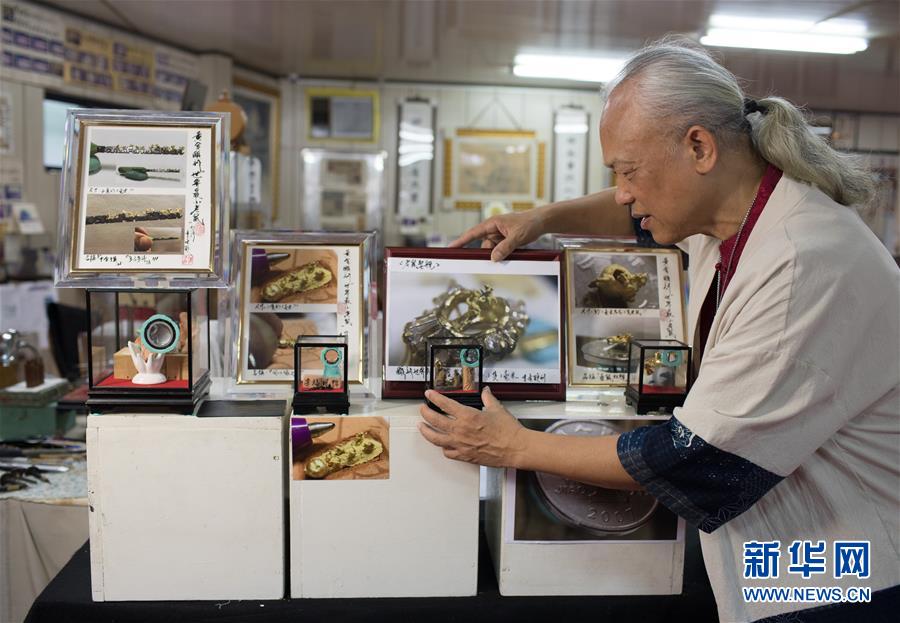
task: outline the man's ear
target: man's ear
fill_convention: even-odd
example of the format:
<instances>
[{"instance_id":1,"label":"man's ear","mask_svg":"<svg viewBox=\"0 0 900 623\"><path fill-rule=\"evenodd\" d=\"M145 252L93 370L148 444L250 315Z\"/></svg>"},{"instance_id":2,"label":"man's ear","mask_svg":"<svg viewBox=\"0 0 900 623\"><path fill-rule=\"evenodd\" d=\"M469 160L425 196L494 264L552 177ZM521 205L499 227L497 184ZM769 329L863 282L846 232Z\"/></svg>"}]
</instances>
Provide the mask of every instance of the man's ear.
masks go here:
<instances>
[{"instance_id":1,"label":"man's ear","mask_svg":"<svg viewBox=\"0 0 900 623\"><path fill-rule=\"evenodd\" d=\"M698 125L690 127L686 132L684 138L684 143L689 155L691 161L697 173L703 175L709 173L714 167L718 158L718 146L714 135L707 129Z\"/></svg>"}]
</instances>

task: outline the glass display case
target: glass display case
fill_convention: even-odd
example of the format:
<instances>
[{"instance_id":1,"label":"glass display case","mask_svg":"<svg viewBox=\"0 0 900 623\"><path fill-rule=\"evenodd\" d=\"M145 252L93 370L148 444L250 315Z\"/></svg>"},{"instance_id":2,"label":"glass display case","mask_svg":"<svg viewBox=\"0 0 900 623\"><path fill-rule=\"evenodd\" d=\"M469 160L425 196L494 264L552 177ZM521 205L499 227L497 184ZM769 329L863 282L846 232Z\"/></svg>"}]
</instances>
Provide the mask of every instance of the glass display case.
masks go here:
<instances>
[{"instance_id":1,"label":"glass display case","mask_svg":"<svg viewBox=\"0 0 900 623\"><path fill-rule=\"evenodd\" d=\"M89 322L88 341L88 407L93 412L106 412L191 413L208 392L210 384L210 345L208 303L208 290L193 289L175 290L120 289L105 290L87 289L86 296Z\"/></svg>"},{"instance_id":2,"label":"glass display case","mask_svg":"<svg viewBox=\"0 0 900 623\"><path fill-rule=\"evenodd\" d=\"M307 414L322 411L328 413L345 414L349 413L348 376L348 350L347 337L343 335L301 335L296 340L294 350L294 392L293 408L295 414Z\"/></svg>"},{"instance_id":3,"label":"glass display case","mask_svg":"<svg viewBox=\"0 0 900 623\"><path fill-rule=\"evenodd\" d=\"M678 340L661 339L659 340L632 340L629 345L629 363L628 380L626 388L626 401L635 407L638 414L644 414L654 411L671 412L674 408L682 405L692 384L691 348Z\"/></svg>"},{"instance_id":4,"label":"glass display case","mask_svg":"<svg viewBox=\"0 0 900 623\"><path fill-rule=\"evenodd\" d=\"M462 404L478 409L483 409L481 394L483 380L483 364L484 354L482 345L470 338L449 338L431 338L427 339L428 361L428 387ZM431 401L426 401L431 408L440 411Z\"/></svg>"}]
</instances>

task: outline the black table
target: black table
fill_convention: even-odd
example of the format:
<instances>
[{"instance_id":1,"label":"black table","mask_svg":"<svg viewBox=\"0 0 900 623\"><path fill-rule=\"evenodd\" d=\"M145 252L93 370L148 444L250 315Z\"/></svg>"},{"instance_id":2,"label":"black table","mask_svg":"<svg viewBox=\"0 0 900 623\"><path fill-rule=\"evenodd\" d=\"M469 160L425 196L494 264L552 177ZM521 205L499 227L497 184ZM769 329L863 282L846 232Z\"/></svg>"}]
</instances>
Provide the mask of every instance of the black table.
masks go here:
<instances>
[{"instance_id":1,"label":"black table","mask_svg":"<svg viewBox=\"0 0 900 623\"><path fill-rule=\"evenodd\" d=\"M667 623L680 620L701 623L717 621L715 604L703 564L696 530L688 528L686 532L685 568L682 594L673 596L587 597L501 597L483 531L479 543L478 593L475 597L450 598L306 599L257 601L109 602L97 603L91 602L89 548L88 542L76 552L73 557L33 604L25 623L123 623L157 621L169 623L200 623L208 621L267 623L286 621L292 623L343 623L381 621L396 623L408 621L475 623L498 623L506 621L525 621L615 623L626 621L637 623Z\"/></svg>"}]
</instances>

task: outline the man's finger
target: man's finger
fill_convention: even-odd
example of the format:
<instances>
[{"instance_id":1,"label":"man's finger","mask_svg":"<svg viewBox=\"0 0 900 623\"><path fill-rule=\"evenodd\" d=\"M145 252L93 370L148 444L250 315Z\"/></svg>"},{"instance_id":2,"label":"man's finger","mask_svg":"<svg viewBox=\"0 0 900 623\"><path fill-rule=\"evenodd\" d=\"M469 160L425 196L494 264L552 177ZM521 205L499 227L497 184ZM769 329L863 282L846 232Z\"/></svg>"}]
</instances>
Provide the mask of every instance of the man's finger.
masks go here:
<instances>
[{"instance_id":1,"label":"man's finger","mask_svg":"<svg viewBox=\"0 0 900 623\"><path fill-rule=\"evenodd\" d=\"M446 434L440 433L435 431L423 422L419 422L417 427L421 435L428 441L434 445L439 447L446 448L450 447L450 438Z\"/></svg>"},{"instance_id":2,"label":"man's finger","mask_svg":"<svg viewBox=\"0 0 900 623\"><path fill-rule=\"evenodd\" d=\"M498 262L504 260L515 248L512 242L507 237L495 246L491 254L491 261Z\"/></svg>"},{"instance_id":3,"label":"man's finger","mask_svg":"<svg viewBox=\"0 0 900 623\"><path fill-rule=\"evenodd\" d=\"M493 248L495 243L489 238L484 238L481 243L480 248L485 249Z\"/></svg>"},{"instance_id":4,"label":"man's finger","mask_svg":"<svg viewBox=\"0 0 900 623\"><path fill-rule=\"evenodd\" d=\"M497 406L502 407L502 403L494 396L490 388L491 387L486 386L482 392L482 401L485 408L491 408Z\"/></svg>"},{"instance_id":5,"label":"man's finger","mask_svg":"<svg viewBox=\"0 0 900 623\"><path fill-rule=\"evenodd\" d=\"M444 448L443 453L446 458L456 460L460 460L460 452L454 448Z\"/></svg>"},{"instance_id":6,"label":"man's finger","mask_svg":"<svg viewBox=\"0 0 900 623\"><path fill-rule=\"evenodd\" d=\"M428 390L425 394L426 398L432 403L438 407L446 414L452 416L456 416L465 414L470 411L476 413L478 412L474 409L466 406L440 393L433 390Z\"/></svg>"},{"instance_id":7,"label":"man's finger","mask_svg":"<svg viewBox=\"0 0 900 623\"><path fill-rule=\"evenodd\" d=\"M453 424L453 420L445 415L437 412L423 404L420 408L420 414L425 421L434 429L445 434L452 431Z\"/></svg>"},{"instance_id":8,"label":"man's finger","mask_svg":"<svg viewBox=\"0 0 900 623\"><path fill-rule=\"evenodd\" d=\"M486 221L470 228L453 241L449 243L448 247L462 247L474 240L481 239L491 233L495 226L490 221Z\"/></svg>"}]
</instances>

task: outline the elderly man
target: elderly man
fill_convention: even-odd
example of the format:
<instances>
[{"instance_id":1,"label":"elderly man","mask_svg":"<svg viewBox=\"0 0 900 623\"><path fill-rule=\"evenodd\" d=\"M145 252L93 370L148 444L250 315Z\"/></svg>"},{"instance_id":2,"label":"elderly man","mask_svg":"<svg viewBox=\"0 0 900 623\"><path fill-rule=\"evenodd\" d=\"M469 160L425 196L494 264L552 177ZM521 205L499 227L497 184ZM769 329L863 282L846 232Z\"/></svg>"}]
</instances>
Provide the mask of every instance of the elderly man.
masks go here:
<instances>
[{"instance_id":1,"label":"elderly man","mask_svg":"<svg viewBox=\"0 0 900 623\"><path fill-rule=\"evenodd\" d=\"M703 554L722 621L843 621L895 612L900 604L900 351L900 272L889 254L849 207L871 198L871 176L854 160L833 150L812 133L798 110L781 98L745 99L734 77L702 51L681 44L661 43L637 52L610 87L599 130L605 163L616 173L617 189L525 213L495 217L464 233L454 245L482 239L496 261L545 232L630 234L635 221L660 244L677 244L690 255L689 335L693 336L699 371L686 401L666 424L641 427L619 436L589 438L559 436L526 429L485 389L483 412L467 408L433 392L427 394L450 418L422 406L421 434L451 458L486 465L548 472L610 488L647 490L669 508L700 528ZM868 586L873 598L868 605L754 601L743 587ZM871 565L848 566L844 542L866 542ZM776 579L762 579L746 555L774 555Z\"/></svg>"}]
</instances>

